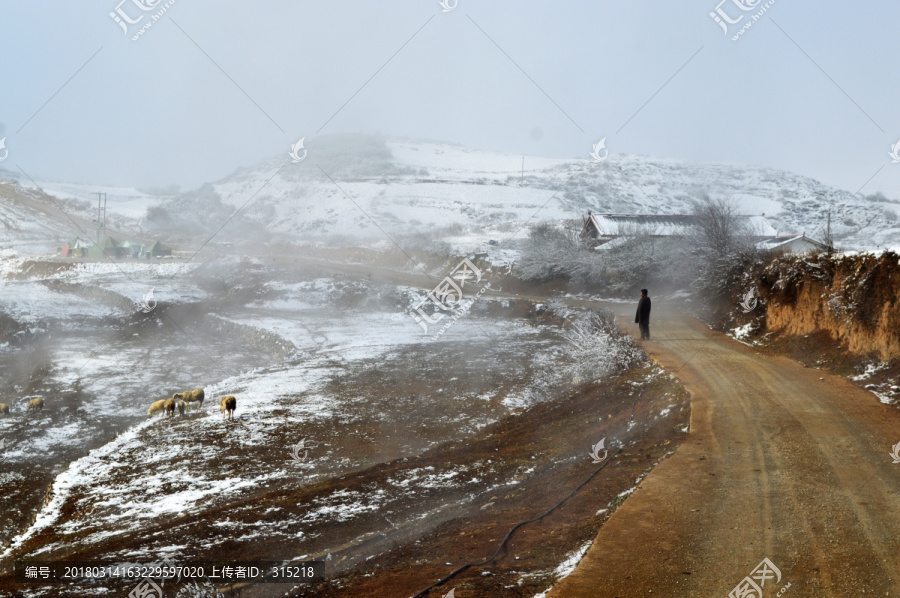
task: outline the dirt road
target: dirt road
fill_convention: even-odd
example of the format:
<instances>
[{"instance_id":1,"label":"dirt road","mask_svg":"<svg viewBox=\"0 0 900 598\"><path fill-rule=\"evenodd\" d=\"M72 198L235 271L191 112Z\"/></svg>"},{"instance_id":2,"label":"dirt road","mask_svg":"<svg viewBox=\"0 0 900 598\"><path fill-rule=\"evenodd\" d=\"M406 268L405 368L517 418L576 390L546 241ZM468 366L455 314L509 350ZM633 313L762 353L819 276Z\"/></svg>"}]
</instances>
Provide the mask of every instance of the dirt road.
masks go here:
<instances>
[{"instance_id":1,"label":"dirt road","mask_svg":"<svg viewBox=\"0 0 900 598\"><path fill-rule=\"evenodd\" d=\"M710 330L694 319L665 315L655 318L652 342L644 343L647 353L680 378L693 397L690 439L650 474L605 525L575 571L552 589L550 597L579 598L670 596L725 597L767 557L781 572L765 581L761 596L900 596L900 464L892 464L891 446L900 441L900 413L840 377L804 367L785 358L767 356ZM734 595L758 597L757 592Z\"/></svg>"}]
</instances>

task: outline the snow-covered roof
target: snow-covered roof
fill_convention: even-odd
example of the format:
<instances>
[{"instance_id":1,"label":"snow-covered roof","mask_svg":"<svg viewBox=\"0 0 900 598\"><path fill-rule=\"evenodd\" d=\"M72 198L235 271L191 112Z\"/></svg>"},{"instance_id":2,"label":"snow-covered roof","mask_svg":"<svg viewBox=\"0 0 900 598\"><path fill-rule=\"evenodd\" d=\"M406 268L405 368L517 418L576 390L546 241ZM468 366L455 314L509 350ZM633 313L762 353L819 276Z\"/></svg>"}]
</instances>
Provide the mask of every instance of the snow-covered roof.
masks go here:
<instances>
[{"instance_id":1,"label":"snow-covered roof","mask_svg":"<svg viewBox=\"0 0 900 598\"><path fill-rule=\"evenodd\" d=\"M696 216L688 214L671 214L667 215L651 214L589 214L589 221L596 229L599 237L614 237L639 231L642 233L657 236L673 236L684 234L696 221ZM777 232L762 215L739 215L738 218L744 220L754 236L765 237L775 236Z\"/></svg>"},{"instance_id":2,"label":"snow-covered roof","mask_svg":"<svg viewBox=\"0 0 900 598\"><path fill-rule=\"evenodd\" d=\"M798 235L780 236L773 237L761 241L757 243L757 248L770 250L779 249L788 249L792 251L801 251L819 249L825 249L826 245L811 238L805 237L805 234L796 234Z\"/></svg>"}]
</instances>

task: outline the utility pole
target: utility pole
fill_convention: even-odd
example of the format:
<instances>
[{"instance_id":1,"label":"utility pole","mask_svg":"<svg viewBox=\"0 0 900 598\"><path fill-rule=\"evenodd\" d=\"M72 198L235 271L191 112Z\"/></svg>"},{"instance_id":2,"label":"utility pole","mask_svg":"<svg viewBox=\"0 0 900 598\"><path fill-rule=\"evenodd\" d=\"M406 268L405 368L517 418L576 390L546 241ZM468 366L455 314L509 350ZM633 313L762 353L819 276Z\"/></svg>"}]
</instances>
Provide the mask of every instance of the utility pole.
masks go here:
<instances>
[{"instance_id":1,"label":"utility pole","mask_svg":"<svg viewBox=\"0 0 900 598\"><path fill-rule=\"evenodd\" d=\"M833 251L833 242L831 232L831 228L830 224L831 220L831 212L830 209L827 213L827 217L825 239L825 243L827 247L827 253L830 257Z\"/></svg>"},{"instance_id":2,"label":"utility pole","mask_svg":"<svg viewBox=\"0 0 900 598\"><path fill-rule=\"evenodd\" d=\"M105 193L97 192L98 198L97 233L97 238L96 243L100 245L106 226L106 216L107 194ZM101 204L101 198L102 200L102 207Z\"/></svg>"},{"instance_id":3,"label":"utility pole","mask_svg":"<svg viewBox=\"0 0 900 598\"><path fill-rule=\"evenodd\" d=\"M522 162L521 179L521 184L524 185L524 164L525 158L523 154L522 158Z\"/></svg>"}]
</instances>

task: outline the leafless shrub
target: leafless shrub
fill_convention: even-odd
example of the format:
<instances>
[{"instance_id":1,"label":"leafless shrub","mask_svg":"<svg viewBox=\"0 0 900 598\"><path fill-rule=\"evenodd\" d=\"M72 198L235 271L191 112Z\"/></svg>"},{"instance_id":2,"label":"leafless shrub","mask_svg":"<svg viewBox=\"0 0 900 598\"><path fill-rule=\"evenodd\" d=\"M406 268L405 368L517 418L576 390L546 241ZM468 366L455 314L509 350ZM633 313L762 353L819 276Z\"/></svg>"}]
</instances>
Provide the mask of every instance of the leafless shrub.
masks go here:
<instances>
[{"instance_id":1,"label":"leafless shrub","mask_svg":"<svg viewBox=\"0 0 900 598\"><path fill-rule=\"evenodd\" d=\"M616 324L614 314L608 310L602 310L598 312L589 312L572 322L572 327L564 336L568 342L565 348L565 359L561 369L563 376L574 381L589 381L602 378L635 365L643 359L643 355L631 336L623 334Z\"/></svg>"},{"instance_id":2,"label":"leafless shrub","mask_svg":"<svg viewBox=\"0 0 900 598\"><path fill-rule=\"evenodd\" d=\"M738 281L742 270L760 257L760 252L756 247L752 231L744 220L739 217L735 201L706 196L694 206L695 225L686 231L685 238L691 248L697 273L693 283L694 289L709 301L728 296L729 291Z\"/></svg>"},{"instance_id":3,"label":"leafless shrub","mask_svg":"<svg viewBox=\"0 0 900 598\"><path fill-rule=\"evenodd\" d=\"M423 259L427 257L435 257L443 260L450 257L453 252L451 245L442 239L442 235L431 233L414 233L403 237L400 242L406 252L419 259Z\"/></svg>"},{"instance_id":4,"label":"leafless shrub","mask_svg":"<svg viewBox=\"0 0 900 598\"><path fill-rule=\"evenodd\" d=\"M579 260L573 272L577 280L587 283L601 279L605 287L615 295L632 292L642 287L675 287L685 285L690 281L689 255L686 242L682 238L660 236L654 227L638 226L627 226L620 229L620 236L605 246L601 246L595 250L591 260Z\"/></svg>"},{"instance_id":5,"label":"leafless shrub","mask_svg":"<svg viewBox=\"0 0 900 598\"><path fill-rule=\"evenodd\" d=\"M633 225L621 227L617 237L599 246L593 241L580 239L574 229L546 223L534 227L530 237L523 247L520 259L516 266L519 276L525 279L543 281L565 277L580 283L603 288L614 294L631 293L642 287L675 289L690 286L705 299L714 301L726 296L745 267L759 259L761 253L755 246L756 239L746 220L738 215L735 202L706 196L695 204L693 225L677 236L663 236L653 227Z\"/></svg>"},{"instance_id":6,"label":"leafless shrub","mask_svg":"<svg viewBox=\"0 0 900 598\"><path fill-rule=\"evenodd\" d=\"M524 247L519 261L516 266L517 272L524 279L543 281L565 277L580 283L603 288L615 294L630 292L645 286L676 287L690 283L693 269L686 239L658 236L652 227L624 226L616 239L598 247L593 240L580 240L572 229L566 230L551 224L542 224L535 227Z\"/></svg>"},{"instance_id":7,"label":"leafless shrub","mask_svg":"<svg viewBox=\"0 0 900 598\"><path fill-rule=\"evenodd\" d=\"M554 297L548 301L547 307L549 312L553 315L562 319L569 317L574 312L573 308L568 307L560 297Z\"/></svg>"},{"instance_id":8,"label":"leafless shrub","mask_svg":"<svg viewBox=\"0 0 900 598\"><path fill-rule=\"evenodd\" d=\"M550 352L543 352L536 355L532 364L535 369L534 383L528 393L528 402L537 403L574 385L597 380L641 363L645 357L632 337L621 332L611 311L603 309L598 312L567 310L566 327L563 337L566 342ZM556 315L562 315L561 308Z\"/></svg>"},{"instance_id":9,"label":"leafless shrub","mask_svg":"<svg viewBox=\"0 0 900 598\"><path fill-rule=\"evenodd\" d=\"M532 228L530 236L524 244L516 269L519 276L527 280L547 281L557 278L570 276L573 261L577 261L583 249L575 233L571 230L567 230L551 223L541 223Z\"/></svg>"}]
</instances>

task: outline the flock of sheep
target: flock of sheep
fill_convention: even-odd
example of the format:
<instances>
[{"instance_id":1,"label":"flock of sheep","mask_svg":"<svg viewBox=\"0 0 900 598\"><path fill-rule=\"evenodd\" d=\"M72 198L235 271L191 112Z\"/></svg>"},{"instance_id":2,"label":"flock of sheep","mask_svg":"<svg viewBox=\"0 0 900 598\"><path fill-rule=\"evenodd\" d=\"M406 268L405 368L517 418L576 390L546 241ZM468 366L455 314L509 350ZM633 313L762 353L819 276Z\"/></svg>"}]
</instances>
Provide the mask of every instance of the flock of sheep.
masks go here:
<instances>
[{"instance_id":1,"label":"flock of sheep","mask_svg":"<svg viewBox=\"0 0 900 598\"><path fill-rule=\"evenodd\" d=\"M148 417L150 417L155 413L164 413L166 418L173 417L176 409L179 413L182 416L193 407L193 403L197 403L197 408L201 408L205 397L205 391L201 388L196 388L190 391L176 393L170 398L156 401L151 404L148 410ZM233 395L220 398L219 409L223 416L230 420L236 407L236 399Z\"/></svg>"},{"instance_id":2,"label":"flock of sheep","mask_svg":"<svg viewBox=\"0 0 900 598\"><path fill-rule=\"evenodd\" d=\"M26 405L25 410L26 412L37 411L43 411L44 401L42 397L35 397L30 399ZM0 414L7 415L10 413L10 406L5 403L0 403Z\"/></svg>"},{"instance_id":3,"label":"flock of sheep","mask_svg":"<svg viewBox=\"0 0 900 598\"><path fill-rule=\"evenodd\" d=\"M193 407L193 403L197 403L197 408L201 407L205 398L204 388L196 388L190 391L175 393L172 397L153 402L148 410L148 418L157 412L164 413L167 418L173 416L176 409L182 416ZM225 396L220 399L219 409L224 418L231 419L236 407L236 398L232 396ZM29 399L25 408L25 412L42 411L44 406L44 400L41 396ZM10 406L5 403L0 403L0 414L6 415L10 414Z\"/></svg>"},{"instance_id":4,"label":"flock of sheep","mask_svg":"<svg viewBox=\"0 0 900 598\"><path fill-rule=\"evenodd\" d=\"M182 416L193 407L195 402L198 408L202 407L205 397L205 391L201 388L196 388L190 391L175 393L172 397L153 402L148 410L148 418L155 413L165 413L165 417L173 417L176 409ZM231 419L236 407L236 398L232 396L225 396L220 399L219 408L224 418ZM44 406L44 399L40 396L29 399L25 408L25 412L42 411ZM10 414L10 406L5 403L0 403L0 414L6 415Z\"/></svg>"}]
</instances>

